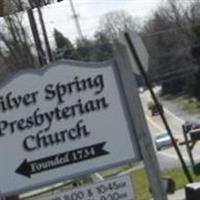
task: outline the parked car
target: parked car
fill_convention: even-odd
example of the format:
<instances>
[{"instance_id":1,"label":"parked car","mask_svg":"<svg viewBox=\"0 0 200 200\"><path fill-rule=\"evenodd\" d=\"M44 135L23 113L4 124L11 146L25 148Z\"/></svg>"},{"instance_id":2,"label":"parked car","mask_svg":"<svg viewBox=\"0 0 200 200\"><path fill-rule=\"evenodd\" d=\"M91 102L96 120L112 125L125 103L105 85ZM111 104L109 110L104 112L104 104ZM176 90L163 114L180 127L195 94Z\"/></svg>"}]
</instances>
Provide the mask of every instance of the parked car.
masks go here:
<instances>
[{"instance_id":1,"label":"parked car","mask_svg":"<svg viewBox=\"0 0 200 200\"><path fill-rule=\"evenodd\" d=\"M150 111L152 116L159 114L158 108L156 106L153 102L148 102L148 108ZM161 111L164 112L163 107L161 104L159 104Z\"/></svg>"},{"instance_id":2,"label":"parked car","mask_svg":"<svg viewBox=\"0 0 200 200\"><path fill-rule=\"evenodd\" d=\"M163 133L158 133L160 134L155 135L155 145L157 151L158 149L158 151L162 149L163 147L172 146L172 141L168 133L166 132L161 132ZM177 143L178 141L178 139L174 139L176 140Z\"/></svg>"}]
</instances>

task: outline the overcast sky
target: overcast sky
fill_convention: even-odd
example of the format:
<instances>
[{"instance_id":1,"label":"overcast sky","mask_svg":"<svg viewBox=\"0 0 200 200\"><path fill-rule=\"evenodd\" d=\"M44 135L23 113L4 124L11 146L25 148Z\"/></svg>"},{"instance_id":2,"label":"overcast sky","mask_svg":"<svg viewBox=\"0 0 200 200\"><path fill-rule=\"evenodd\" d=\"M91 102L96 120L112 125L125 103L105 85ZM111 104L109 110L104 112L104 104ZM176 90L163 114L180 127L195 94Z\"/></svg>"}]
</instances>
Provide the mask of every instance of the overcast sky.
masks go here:
<instances>
[{"instance_id":1,"label":"overcast sky","mask_svg":"<svg viewBox=\"0 0 200 200\"><path fill-rule=\"evenodd\" d=\"M151 13L158 5L162 0L73 0L75 8L80 17L79 18L83 34L88 37L92 37L94 33L97 29L99 24L99 18L109 11L121 10L125 10L135 17L141 22L148 18L151 14ZM69 0L64 0L63 2L52 4L44 7L43 10L44 17L50 39L53 40L52 33L55 27L56 28L69 38L73 40L78 37L76 27L74 21L72 17L72 12L70 8Z\"/></svg>"}]
</instances>

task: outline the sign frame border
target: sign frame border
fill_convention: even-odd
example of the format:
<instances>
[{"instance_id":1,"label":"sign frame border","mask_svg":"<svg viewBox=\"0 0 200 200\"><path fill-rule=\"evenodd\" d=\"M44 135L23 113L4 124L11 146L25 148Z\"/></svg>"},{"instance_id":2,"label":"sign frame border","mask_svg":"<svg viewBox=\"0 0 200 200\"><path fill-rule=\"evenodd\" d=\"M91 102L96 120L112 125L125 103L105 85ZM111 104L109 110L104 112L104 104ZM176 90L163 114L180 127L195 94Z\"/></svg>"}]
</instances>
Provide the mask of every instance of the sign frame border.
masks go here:
<instances>
[{"instance_id":1,"label":"sign frame border","mask_svg":"<svg viewBox=\"0 0 200 200\"><path fill-rule=\"evenodd\" d=\"M23 189L15 190L5 193L2 193L3 195L8 196L15 195L20 193L24 193L31 190L37 189L41 187L44 187L61 182L89 175L96 172L107 169L111 168L130 163L134 163L142 160L142 155L139 147L139 143L137 141L137 137L135 132L136 130L134 125L131 119L131 114L129 110L129 106L126 98L125 91L123 91L123 82L121 79L120 72L118 68L118 64L116 63L116 59L111 59L106 61L100 62L87 62L67 59L63 59L58 61L53 62L41 68L33 68L21 69L12 73L8 75L1 81L0 85L0 89L1 89L13 81L20 76L30 73L41 77L49 70L57 65L70 65L75 67L94 68L101 68L112 67L114 77L116 82L116 86L118 90L121 104L128 127L130 137L133 151L135 152L135 158L130 159L114 163L114 164L107 165L103 167L98 167L91 170L86 170L82 172L76 174L70 175L59 177L53 180L49 181L44 181L40 184L34 184L30 187L31 186L24 187ZM1 185L0 188L1 190Z\"/></svg>"}]
</instances>

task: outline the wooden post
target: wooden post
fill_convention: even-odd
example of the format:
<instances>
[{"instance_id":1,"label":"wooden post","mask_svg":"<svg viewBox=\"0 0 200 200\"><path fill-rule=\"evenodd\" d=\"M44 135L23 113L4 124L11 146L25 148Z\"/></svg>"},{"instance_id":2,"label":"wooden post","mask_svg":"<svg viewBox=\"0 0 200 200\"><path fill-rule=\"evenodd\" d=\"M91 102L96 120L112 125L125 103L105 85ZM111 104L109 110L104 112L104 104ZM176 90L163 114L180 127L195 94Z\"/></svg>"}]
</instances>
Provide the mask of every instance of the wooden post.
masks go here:
<instances>
[{"instance_id":1,"label":"wooden post","mask_svg":"<svg viewBox=\"0 0 200 200\"><path fill-rule=\"evenodd\" d=\"M192 167L194 168L194 164L195 166L194 161L191 150L190 145L189 146L190 141L187 134L188 134L183 128L183 134L185 141L185 143L188 154Z\"/></svg>"},{"instance_id":2,"label":"wooden post","mask_svg":"<svg viewBox=\"0 0 200 200\"><path fill-rule=\"evenodd\" d=\"M19 200L19 197L17 196L13 196L9 197L6 197L6 200Z\"/></svg>"},{"instance_id":3,"label":"wooden post","mask_svg":"<svg viewBox=\"0 0 200 200\"><path fill-rule=\"evenodd\" d=\"M3 16L4 14L4 0L0 0L0 16Z\"/></svg>"},{"instance_id":4,"label":"wooden post","mask_svg":"<svg viewBox=\"0 0 200 200\"><path fill-rule=\"evenodd\" d=\"M42 11L40 7L38 7L37 10L38 10L39 18L43 34L44 40L44 41L46 48L49 60L51 62L53 61L53 57L50 45L48 38L46 29L43 17Z\"/></svg>"},{"instance_id":5,"label":"wooden post","mask_svg":"<svg viewBox=\"0 0 200 200\"><path fill-rule=\"evenodd\" d=\"M158 162L156 157L154 148L152 142L151 136L145 119L144 113L138 93L136 81L134 75L132 71L130 62L128 54L125 48L115 50L114 55L116 63L120 76L123 86L123 90L125 94L127 100L128 108L133 126L133 131L134 129L139 144L141 152L143 157L145 169L147 173L153 196L155 200L167 200L167 196L162 183L160 170Z\"/></svg>"},{"instance_id":6,"label":"wooden post","mask_svg":"<svg viewBox=\"0 0 200 200\"><path fill-rule=\"evenodd\" d=\"M45 65L46 63L47 65L46 58L45 53L44 53L41 42L38 31L34 15L33 11L30 8L27 12L29 21L30 23L30 25L33 36L36 47L37 52L38 56L39 63L41 67Z\"/></svg>"}]
</instances>

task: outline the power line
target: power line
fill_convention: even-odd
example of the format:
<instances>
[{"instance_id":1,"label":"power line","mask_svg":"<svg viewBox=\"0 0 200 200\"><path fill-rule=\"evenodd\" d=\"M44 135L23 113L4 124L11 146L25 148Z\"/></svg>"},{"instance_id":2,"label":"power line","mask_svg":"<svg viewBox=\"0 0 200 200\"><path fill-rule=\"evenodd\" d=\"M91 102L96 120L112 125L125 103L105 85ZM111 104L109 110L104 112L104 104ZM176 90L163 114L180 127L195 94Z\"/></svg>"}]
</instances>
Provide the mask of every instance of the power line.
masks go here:
<instances>
[{"instance_id":1,"label":"power line","mask_svg":"<svg viewBox=\"0 0 200 200\"><path fill-rule=\"evenodd\" d=\"M71 34L75 34L75 31L69 31L66 33L70 35ZM83 29L84 32L93 31L93 29ZM52 35L48 35L48 38L54 38L54 36ZM42 36L42 32L39 31L39 35ZM67 37L66 35L65 37Z\"/></svg>"},{"instance_id":2,"label":"power line","mask_svg":"<svg viewBox=\"0 0 200 200\"><path fill-rule=\"evenodd\" d=\"M146 33L148 34L140 33L139 35L143 38L151 37L157 35L170 32L173 31L175 31L183 29L190 28L199 27L200 25L200 24L194 24L196 25L191 25L189 26L176 28L166 29L161 31L157 31L152 33ZM89 16L86 18L83 17L81 20L89 21L90 20L97 20L93 17L101 17L101 15L92 15L94 16ZM64 23L67 21L65 20L58 20L56 21L45 21L45 23L56 23L58 21L58 22L62 22ZM77 14L76 18L79 17ZM96 28L95 26L94 28Z\"/></svg>"},{"instance_id":3,"label":"power line","mask_svg":"<svg viewBox=\"0 0 200 200\"><path fill-rule=\"evenodd\" d=\"M197 45L192 45L188 47L181 48L177 49L174 49L165 53L163 53L158 56L154 56L150 55L151 58L153 59L157 59L168 56L172 55L176 53L176 55L178 51L183 52L181 51L185 52L187 50L191 50L191 49L196 47L200 47L200 44L195 44Z\"/></svg>"},{"instance_id":4,"label":"power line","mask_svg":"<svg viewBox=\"0 0 200 200\"><path fill-rule=\"evenodd\" d=\"M189 28L199 27L200 25L200 24L194 24L192 25L187 25L183 27L178 27L170 28L163 30L157 31L150 33L143 33L139 35L142 37L149 37L165 33L170 32L176 31L179 30L183 30Z\"/></svg>"},{"instance_id":5,"label":"power line","mask_svg":"<svg viewBox=\"0 0 200 200\"><path fill-rule=\"evenodd\" d=\"M59 20L53 21L55 20L45 21L45 24L56 24L61 23L66 24L66 19L64 20ZM84 21L94 21L97 19L90 17L83 17L79 20Z\"/></svg>"},{"instance_id":6,"label":"power line","mask_svg":"<svg viewBox=\"0 0 200 200\"><path fill-rule=\"evenodd\" d=\"M170 82L176 80L178 80L182 78L186 78L187 76L187 78L195 74L194 72L188 72L187 74L183 74L178 76L170 77L172 78L158 79L151 79L152 82L157 82L161 83Z\"/></svg>"},{"instance_id":7,"label":"power line","mask_svg":"<svg viewBox=\"0 0 200 200\"><path fill-rule=\"evenodd\" d=\"M178 76L182 74L182 73L191 72L195 72L195 70L190 68L184 68L186 69L175 70L170 72L159 74L161 75L152 76L152 79L159 79L160 78L161 79L166 77L175 75Z\"/></svg>"},{"instance_id":8,"label":"power line","mask_svg":"<svg viewBox=\"0 0 200 200\"><path fill-rule=\"evenodd\" d=\"M158 31L151 33L144 33L140 34L140 36L146 38L146 37L150 37L165 33L174 31L183 30L189 28L197 27L200 26L200 24L193 24L195 25L190 25L179 27L175 27L163 30ZM77 14L73 3L72 0L69 0L71 8L73 13L73 17L75 21L77 29L78 32L80 36L83 35L82 32L79 20L77 19L79 19L79 15ZM87 3L97 4L101 3L102 4L113 2L116 2L116 0L107 0L103 2L79 2L79 6L81 4L89 4ZM129 1L131 2L132 0L118 0L118 2L122 2L126 1L129 2ZM94 20L94 16L95 18L94 14L92 17L91 15L91 19ZM61 8L55 8L58 9L63 9L63 7L59 7ZM88 19L84 19L86 20L90 20L88 16ZM99 17L100 17L100 15L96 16Z\"/></svg>"},{"instance_id":9,"label":"power line","mask_svg":"<svg viewBox=\"0 0 200 200\"><path fill-rule=\"evenodd\" d=\"M149 55L151 60L152 59L155 60L166 56L173 55L175 51L177 54L177 51L184 52L187 50L190 50L191 48L200 47L200 44L195 44L197 45L192 45L188 47L178 49L170 51L166 53L162 54L158 56L155 56ZM89 45L87 46L89 47L91 47L94 46L92 47L96 46L91 44ZM93 29L84 29L85 31L89 31ZM111 45L111 43L103 43L102 45L108 44ZM70 34L72 34L75 32L70 32ZM54 36L50 37L53 38L54 38Z\"/></svg>"},{"instance_id":10,"label":"power line","mask_svg":"<svg viewBox=\"0 0 200 200\"><path fill-rule=\"evenodd\" d=\"M42 34L43 36L46 49L49 60L51 62L53 61L53 57L49 41L47 34L47 32L43 17L43 15L42 11L40 7L37 7L39 17L40 25L41 23Z\"/></svg>"},{"instance_id":11,"label":"power line","mask_svg":"<svg viewBox=\"0 0 200 200\"><path fill-rule=\"evenodd\" d=\"M161 71L160 75L152 76L151 79L152 81L159 82L168 82L174 80L175 80L186 77L187 76L193 75L195 72L195 70L196 66L189 68L186 67L182 69L170 70L168 70L162 73ZM108 43L104 43L99 45L92 44L85 46L81 46L84 48L100 47L104 45L112 45ZM66 51L64 50L68 51L73 49L71 48L66 48L62 50ZM172 76L168 78L167 76Z\"/></svg>"}]
</instances>

